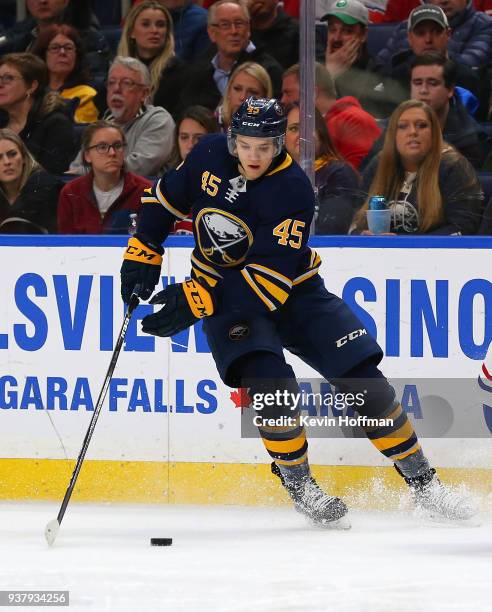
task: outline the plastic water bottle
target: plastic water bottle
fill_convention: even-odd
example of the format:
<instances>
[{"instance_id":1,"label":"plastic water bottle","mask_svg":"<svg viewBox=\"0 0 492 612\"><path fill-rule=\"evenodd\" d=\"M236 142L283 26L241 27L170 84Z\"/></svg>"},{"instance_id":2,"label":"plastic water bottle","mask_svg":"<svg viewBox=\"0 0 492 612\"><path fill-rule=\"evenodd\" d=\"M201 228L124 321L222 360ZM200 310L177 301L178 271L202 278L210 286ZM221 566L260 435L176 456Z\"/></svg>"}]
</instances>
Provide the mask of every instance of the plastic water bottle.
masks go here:
<instances>
[{"instance_id":1,"label":"plastic water bottle","mask_svg":"<svg viewBox=\"0 0 492 612\"><path fill-rule=\"evenodd\" d=\"M137 229L137 219L138 215L135 213L131 213L129 216L129 224L128 231L129 235L133 236L135 233Z\"/></svg>"},{"instance_id":2,"label":"plastic water bottle","mask_svg":"<svg viewBox=\"0 0 492 612\"><path fill-rule=\"evenodd\" d=\"M385 210L387 209L387 205L386 198L383 196L376 195L371 197L369 200L368 206L369 210Z\"/></svg>"}]
</instances>

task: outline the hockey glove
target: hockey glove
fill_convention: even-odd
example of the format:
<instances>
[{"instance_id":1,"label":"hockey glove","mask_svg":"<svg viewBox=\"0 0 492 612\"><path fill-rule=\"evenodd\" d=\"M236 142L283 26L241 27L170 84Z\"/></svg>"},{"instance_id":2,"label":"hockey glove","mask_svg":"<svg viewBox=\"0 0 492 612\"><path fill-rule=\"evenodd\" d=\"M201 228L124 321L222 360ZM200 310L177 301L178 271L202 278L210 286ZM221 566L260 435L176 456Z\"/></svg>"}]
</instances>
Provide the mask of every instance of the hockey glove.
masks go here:
<instances>
[{"instance_id":1,"label":"hockey glove","mask_svg":"<svg viewBox=\"0 0 492 612\"><path fill-rule=\"evenodd\" d=\"M150 300L150 304L163 304L164 306L157 312L144 318L142 322L142 328L143 332L157 336L168 337L178 333L194 324L200 319L213 314L214 308L213 298L208 289L194 280L189 280L182 283L173 284L157 294Z\"/></svg>"},{"instance_id":2,"label":"hockey glove","mask_svg":"<svg viewBox=\"0 0 492 612\"><path fill-rule=\"evenodd\" d=\"M139 297L145 300L149 298L153 291L155 286L159 282L162 257L164 250L160 245L155 245L143 240L135 235L129 239L128 245L124 255L124 260L120 270L121 282L121 294L124 302L129 303L130 297L136 284L140 284Z\"/></svg>"}]
</instances>

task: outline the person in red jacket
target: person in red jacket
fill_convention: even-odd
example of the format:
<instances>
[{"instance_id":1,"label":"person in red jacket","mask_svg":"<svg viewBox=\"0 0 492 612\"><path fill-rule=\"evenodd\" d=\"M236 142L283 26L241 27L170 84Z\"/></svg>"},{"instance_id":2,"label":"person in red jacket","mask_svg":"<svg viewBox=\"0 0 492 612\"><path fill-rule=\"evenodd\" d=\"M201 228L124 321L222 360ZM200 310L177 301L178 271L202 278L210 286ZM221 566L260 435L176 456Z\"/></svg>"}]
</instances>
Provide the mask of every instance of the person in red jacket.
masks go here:
<instances>
[{"instance_id":1,"label":"person in red jacket","mask_svg":"<svg viewBox=\"0 0 492 612\"><path fill-rule=\"evenodd\" d=\"M374 117L364 110L356 98L348 95L336 100L336 90L334 82L328 70L320 63L315 64L315 79L316 83L315 100L316 107L324 117L333 144L345 160L357 169L370 150L382 131ZM284 71L282 89L282 104L286 105L293 102L298 102L300 98L299 79L299 63Z\"/></svg>"},{"instance_id":2,"label":"person in red jacket","mask_svg":"<svg viewBox=\"0 0 492 612\"><path fill-rule=\"evenodd\" d=\"M85 129L82 139L82 150L84 162L89 172L85 175L67 183L61 191L58 206L58 232L62 234L100 234L104 233L127 234L131 225L131 215L140 212L142 191L151 186L151 181L130 172L126 172L124 167L125 141L121 128L107 121L99 121L90 125Z\"/></svg>"}]
</instances>

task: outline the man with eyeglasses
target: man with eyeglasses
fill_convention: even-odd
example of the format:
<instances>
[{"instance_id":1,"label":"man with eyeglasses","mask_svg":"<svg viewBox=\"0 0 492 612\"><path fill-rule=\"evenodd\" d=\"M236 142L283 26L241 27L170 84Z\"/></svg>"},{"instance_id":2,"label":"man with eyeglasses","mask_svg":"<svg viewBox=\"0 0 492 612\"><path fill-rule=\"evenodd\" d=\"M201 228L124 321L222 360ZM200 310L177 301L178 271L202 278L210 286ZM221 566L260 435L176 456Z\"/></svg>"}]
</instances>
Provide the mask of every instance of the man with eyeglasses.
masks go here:
<instances>
[{"instance_id":1,"label":"man with eyeglasses","mask_svg":"<svg viewBox=\"0 0 492 612\"><path fill-rule=\"evenodd\" d=\"M226 89L229 78L235 67L247 61L255 62L263 66L269 74L272 81L274 94L280 94L282 74L282 68L272 56L260 49L257 49L250 39L250 19L247 3L243 0L220 0L209 8L208 23L208 33L212 45L204 60L195 64L191 67L188 81L189 85L183 93L183 106L194 104L200 104L212 110L216 109Z\"/></svg>"},{"instance_id":2,"label":"man with eyeglasses","mask_svg":"<svg viewBox=\"0 0 492 612\"><path fill-rule=\"evenodd\" d=\"M12 52L22 52L31 50L40 31L44 28L55 23L66 23L78 29L83 37L86 50L87 60L93 77L105 76L108 68L110 55L109 46L103 34L100 32L97 19L92 12L89 0L26 0L26 6L29 12L29 16L16 24L7 32L0 36L0 55Z\"/></svg>"},{"instance_id":3,"label":"man with eyeglasses","mask_svg":"<svg viewBox=\"0 0 492 612\"><path fill-rule=\"evenodd\" d=\"M107 101L108 109L104 116L105 119L114 123L123 129L127 145L125 159L126 169L136 174L147 176L155 176L163 169L172 151L175 123L168 111L163 108L145 103L149 94L150 75L147 67L136 58L117 56L110 67L107 83ZM84 174L84 169L81 152L70 166L70 172L76 174Z\"/></svg>"}]
</instances>

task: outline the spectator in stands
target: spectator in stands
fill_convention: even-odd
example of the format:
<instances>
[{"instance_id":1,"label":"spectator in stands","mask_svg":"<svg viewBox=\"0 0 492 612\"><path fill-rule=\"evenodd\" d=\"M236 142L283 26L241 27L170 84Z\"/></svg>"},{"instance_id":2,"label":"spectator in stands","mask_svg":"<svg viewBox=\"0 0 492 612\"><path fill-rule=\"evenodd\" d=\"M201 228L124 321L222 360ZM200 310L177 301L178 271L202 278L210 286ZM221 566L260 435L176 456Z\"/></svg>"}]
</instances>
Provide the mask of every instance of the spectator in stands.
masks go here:
<instances>
[{"instance_id":1,"label":"spectator in stands","mask_svg":"<svg viewBox=\"0 0 492 612\"><path fill-rule=\"evenodd\" d=\"M55 23L66 23L80 30L82 35L87 53L87 57L92 76L103 76L107 71L110 54L108 43L101 32L96 27L97 21L90 10L90 4L88 0L29 0L25 0L30 16L18 23L11 29L5 33L6 39L0 46L0 53L5 53L30 51L37 37L44 28Z\"/></svg>"},{"instance_id":2,"label":"spectator in stands","mask_svg":"<svg viewBox=\"0 0 492 612\"><path fill-rule=\"evenodd\" d=\"M246 99L251 96L258 98L272 98L272 84L269 75L263 67L254 62L246 62L237 67L232 74L229 80L224 97L216 112L217 119L222 131L226 131L229 126L232 115Z\"/></svg>"},{"instance_id":3,"label":"spectator in stands","mask_svg":"<svg viewBox=\"0 0 492 612\"><path fill-rule=\"evenodd\" d=\"M58 196L61 186L60 182L42 169L29 152L22 140L16 133L9 129L0 129L0 233L11 233L44 234L56 232L56 215Z\"/></svg>"},{"instance_id":4,"label":"spectator in stands","mask_svg":"<svg viewBox=\"0 0 492 612\"><path fill-rule=\"evenodd\" d=\"M484 160L484 143L486 139L486 135L480 126L466 110L459 97L455 94L456 76L455 63L438 53L430 52L415 57L411 73L410 98L427 103L435 112L442 130L444 140L455 147L458 151L468 159L476 169L480 169ZM371 150L361 166L361 170L365 168L373 157L380 151L384 143L385 133L383 133L374 144Z\"/></svg>"},{"instance_id":5,"label":"spectator in stands","mask_svg":"<svg viewBox=\"0 0 492 612\"><path fill-rule=\"evenodd\" d=\"M180 102L180 92L184 84L186 63L176 56L174 50L173 26L171 16L165 7L157 0L145 0L132 7L127 16L118 48L118 55L135 57L147 66L150 72L150 89L149 100L157 106L162 106L175 118L182 108Z\"/></svg>"},{"instance_id":6,"label":"spectator in stands","mask_svg":"<svg viewBox=\"0 0 492 612\"><path fill-rule=\"evenodd\" d=\"M108 110L103 118L120 126L125 134L126 146L125 164L128 171L145 176L154 176L160 173L171 155L175 123L167 110L146 103L150 88L150 75L146 66L136 58L117 56L110 67L107 84L107 98ZM85 172L82 154L80 152L70 167L70 173L81 174Z\"/></svg>"},{"instance_id":7,"label":"spectator in stands","mask_svg":"<svg viewBox=\"0 0 492 612\"><path fill-rule=\"evenodd\" d=\"M368 10L360 0L339 0L333 3L329 11L320 19L328 22L327 37L323 57L323 62L335 81L336 89L340 97L349 96L355 97L368 112L375 112L374 92L376 85L381 81L373 71L373 61L369 54L367 46L367 29L369 22Z\"/></svg>"},{"instance_id":8,"label":"spectator in stands","mask_svg":"<svg viewBox=\"0 0 492 612\"><path fill-rule=\"evenodd\" d=\"M299 61L299 25L297 21L283 11L279 4L279 0L247 0L251 18L251 40L258 49L272 55L282 68L286 69Z\"/></svg>"},{"instance_id":9,"label":"spectator in stands","mask_svg":"<svg viewBox=\"0 0 492 612\"><path fill-rule=\"evenodd\" d=\"M425 3L425 0L387 0L385 11L371 11L371 22L376 23L388 23L399 22L407 19L412 10L421 4ZM473 0L473 4L476 10L490 13L492 10L492 0ZM436 3L446 10L444 4L450 4L449 0L442 0L442 2Z\"/></svg>"},{"instance_id":10,"label":"spectator in stands","mask_svg":"<svg viewBox=\"0 0 492 612\"><path fill-rule=\"evenodd\" d=\"M492 18L484 13L476 10L473 5L471 0L429 0L428 4L433 5L437 8L441 7L447 17L450 29L449 34L449 42L447 46L450 58L459 63L472 68L482 67L492 63ZM403 22L395 26L394 34L387 42L384 48L378 53L377 62L379 66L389 68L395 55L410 48L409 41L406 36L407 24ZM411 12L415 15L415 10L432 8L428 6L419 6ZM401 0L397 0L399 5ZM447 26L442 26L447 30Z\"/></svg>"},{"instance_id":11,"label":"spectator in stands","mask_svg":"<svg viewBox=\"0 0 492 612\"><path fill-rule=\"evenodd\" d=\"M381 116L388 116L401 101L408 99L409 95L410 70L415 57L430 51L434 51L448 57L448 46L450 31L446 15L439 7L426 5L413 10L408 21L408 40L411 48L396 53L388 66L376 65L375 70L380 72L385 81L376 87L379 92ZM481 116L488 108L488 97L489 85L484 80L481 84L480 73L461 63L459 57L454 58L456 66L456 81L458 85L473 93L482 105Z\"/></svg>"},{"instance_id":12,"label":"spectator in stands","mask_svg":"<svg viewBox=\"0 0 492 612\"><path fill-rule=\"evenodd\" d=\"M171 168L175 168L185 160L187 156L203 135L219 132L219 126L214 114L208 109L201 106L195 105L186 109L182 115L177 125L174 147L170 165ZM193 235L193 229L191 215L185 219L176 221L174 225L173 233L184 235Z\"/></svg>"},{"instance_id":13,"label":"spectator in stands","mask_svg":"<svg viewBox=\"0 0 492 612\"><path fill-rule=\"evenodd\" d=\"M151 182L145 178L129 172L125 168L125 136L122 128L106 121L99 121L87 126L82 137L82 152L84 161L89 173L66 184L61 191L58 208L58 232L65 234L99 234L104 233L127 234L130 226L130 214L140 212L142 191L150 186Z\"/></svg>"},{"instance_id":14,"label":"spectator in stands","mask_svg":"<svg viewBox=\"0 0 492 612\"><path fill-rule=\"evenodd\" d=\"M476 234L480 224L483 194L475 172L467 160L452 147L443 141L441 130L437 116L429 106L422 101L410 100L401 104L391 116L383 148L378 157L374 159L364 173L363 190L368 196L381 195L385 197L392 212L391 232L397 234L438 234L445 235ZM356 217L356 228L368 234L365 215L368 205L367 199Z\"/></svg>"},{"instance_id":15,"label":"spectator in stands","mask_svg":"<svg viewBox=\"0 0 492 612\"><path fill-rule=\"evenodd\" d=\"M97 120L99 112L94 102L98 91L92 86L87 64L85 60L85 54L81 38L77 30L69 25L61 24L54 24L42 30L33 45L32 52L46 62L49 74L49 89L58 92L63 99L73 100L74 118L77 123L90 123Z\"/></svg>"},{"instance_id":16,"label":"spectator in stands","mask_svg":"<svg viewBox=\"0 0 492 612\"><path fill-rule=\"evenodd\" d=\"M63 173L68 167L75 154L75 141L72 121L68 114L66 104L56 92L45 93L48 80L48 71L46 65L40 58L29 53L13 53L0 57L0 128L8 127L19 135L37 162L47 171L56 174Z\"/></svg>"},{"instance_id":17,"label":"spectator in stands","mask_svg":"<svg viewBox=\"0 0 492 612\"><path fill-rule=\"evenodd\" d=\"M337 99L337 94L333 79L323 64L315 63L315 80L316 84L315 97L316 107L324 117L332 142L344 159L357 169L370 150L373 144L380 134L381 129L377 124L373 116L366 112L355 98L348 96ZM284 73L281 100L284 105L293 102L298 102L300 98L299 81L300 68L298 64L293 66Z\"/></svg>"},{"instance_id":18,"label":"spectator in stands","mask_svg":"<svg viewBox=\"0 0 492 612\"><path fill-rule=\"evenodd\" d=\"M270 55L259 49L250 41L250 24L248 8L244 0L219 0L209 8L208 23L208 33L213 45L209 53L204 60L191 67L190 71L187 77L189 84L183 95L184 105L200 104L214 111L225 92L230 75L236 65L249 61L258 63L264 67L268 72L273 84L274 95L279 94L281 86L282 69L276 60Z\"/></svg>"},{"instance_id":19,"label":"spectator in stands","mask_svg":"<svg viewBox=\"0 0 492 612\"><path fill-rule=\"evenodd\" d=\"M191 0L158 0L169 12L172 18L175 44L175 49L177 56L184 60L190 61L199 59L208 47L210 43L207 32L207 11ZM145 0L137 0L132 4L138 4Z\"/></svg>"},{"instance_id":20,"label":"spectator in stands","mask_svg":"<svg viewBox=\"0 0 492 612\"><path fill-rule=\"evenodd\" d=\"M283 0L282 5L283 3L283 10L289 15L297 19L299 18L300 14L300 9L299 4L300 0ZM208 8L217 0L198 0L203 7Z\"/></svg>"},{"instance_id":21,"label":"spectator in stands","mask_svg":"<svg viewBox=\"0 0 492 612\"><path fill-rule=\"evenodd\" d=\"M320 112L316 109L315 122L315 185L317 189L317 198L318 208L315 223L315 234L347 234L360 199L360 178L352 166L344 161L333 145L324 120ZM298 103L293 103L286 106L287 125L285 146L288 152L297 163L300 159L300 113Z\"/></svg>"},{"instance_id":22,"label":"spectator in stands","mask_svg":"<svg viewBox=\"0 0 492 612\"><path fill-rule=\"evenodd\" d=\"M203 135L220 132L219 125L214 114L208 109L199 105L195 105L187 108L181 116L176 128L174 146L170 165L173 169L183 162L191 150Z\"/></svg>"}]
</instances>

